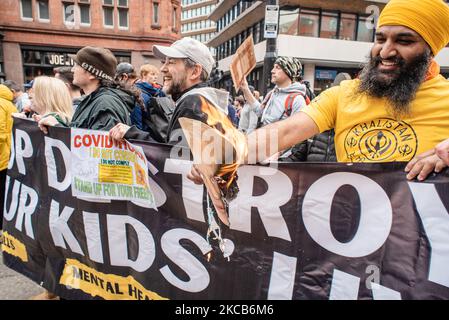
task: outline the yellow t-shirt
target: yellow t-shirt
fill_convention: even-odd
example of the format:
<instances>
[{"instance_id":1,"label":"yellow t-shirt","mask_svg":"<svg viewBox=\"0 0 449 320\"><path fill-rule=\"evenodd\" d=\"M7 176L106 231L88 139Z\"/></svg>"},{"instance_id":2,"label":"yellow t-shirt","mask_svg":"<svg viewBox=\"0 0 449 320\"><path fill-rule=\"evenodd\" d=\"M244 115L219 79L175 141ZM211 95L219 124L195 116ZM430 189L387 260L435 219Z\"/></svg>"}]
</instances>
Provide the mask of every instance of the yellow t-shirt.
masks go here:
<instances>
[{"instance_id":1,"label":"yellow t-shirt","mask_svg":"<svg viewBox=\"0 0 449 320\"><path fill-rule=\"evenodd\" d=\"M394 119L388 111L386 100L374 98L355 93L361 80L342 81L341 85L328 89L315 99L312 103L302 110L312 118L321 132L335 128L335 146L338 162L378 162L409 161L415 156L431 149L441 142L449 137L449 82L440 75L436 77L423 83L419 89L415 99L412 103L410 115L398 121Z\"/></svg>"}]
</instances>

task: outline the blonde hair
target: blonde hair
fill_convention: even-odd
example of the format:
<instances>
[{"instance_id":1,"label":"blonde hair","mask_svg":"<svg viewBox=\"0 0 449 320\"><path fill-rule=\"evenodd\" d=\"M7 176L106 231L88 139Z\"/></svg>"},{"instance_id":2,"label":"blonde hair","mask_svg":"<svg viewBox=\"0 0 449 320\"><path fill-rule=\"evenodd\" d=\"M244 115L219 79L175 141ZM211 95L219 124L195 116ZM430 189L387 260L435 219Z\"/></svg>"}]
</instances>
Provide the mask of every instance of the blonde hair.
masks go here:
<instances>
[{"instance_id":1,"label":"blonde hair","mask_svg":"<svg viewBox=\"0 0 449 320\"><path fill-rule=\"evenodd\" d=\"M35 78L33 86L33 99L37 105L43 108L42 116L49 113L55 113L62 117L66 118L69 122L71 120L73 113L73 105L69 90L64 82L59 79L46 76L40 76Z\"/></svg>"},{"instance_id":2,"label":"blonde hair","mask_svg":"<svg viewBox=\"0 0 449 320\"><path fill-rule=\"evenodd\" d=\"M160 71L159 70L157 67L150 64L144 64L146 65L142 65L140 69L140 75L141 77L145 77L148 74L152 72L156 74L159 74Z\"/></svg>"}]
</instances>

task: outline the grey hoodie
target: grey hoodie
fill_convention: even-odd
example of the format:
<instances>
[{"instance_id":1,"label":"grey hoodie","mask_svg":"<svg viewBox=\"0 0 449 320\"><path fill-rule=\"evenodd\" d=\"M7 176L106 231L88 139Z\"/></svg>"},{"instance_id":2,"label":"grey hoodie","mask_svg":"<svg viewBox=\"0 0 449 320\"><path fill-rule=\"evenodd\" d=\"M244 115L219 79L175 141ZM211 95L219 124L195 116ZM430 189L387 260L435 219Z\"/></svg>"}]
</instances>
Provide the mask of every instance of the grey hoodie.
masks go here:
<instances>
[{"instance_id":1,"label":"grey hoodie","mask_svg":"<svg viewBox=\"0 0 449 320\"><path fill-rule=\"evenodd\" d=\"M275 87L271 92L271 97L269 97L270 93L266 94L269 100L264 108L261 108L262 104L257 101L254 103L249 105L251 110L255 111L259 117L261 114L262 125L264 126L284 119L288 116L285 113L285 102L288 96L293 93L302 93L295 97L292 107L292 114L297 113L301 109L306 106L306 103L304 97L306 94L306 86L298 82L296 82L285 88L281 88Z\"/></svg>"},{"instance_id":2,"label":"grey hoodie","mask_svg":"<svg viewBox=\"0 0 449 320\"><path fill-rule=\"evenodd\" d=\"M239 127L238 128L239 130L248 134L250 133L257 128L258 118L258 116L256 112L252 110L250 106L247 102L243 107L240 113Z\"/></svg>"}]
</instances>

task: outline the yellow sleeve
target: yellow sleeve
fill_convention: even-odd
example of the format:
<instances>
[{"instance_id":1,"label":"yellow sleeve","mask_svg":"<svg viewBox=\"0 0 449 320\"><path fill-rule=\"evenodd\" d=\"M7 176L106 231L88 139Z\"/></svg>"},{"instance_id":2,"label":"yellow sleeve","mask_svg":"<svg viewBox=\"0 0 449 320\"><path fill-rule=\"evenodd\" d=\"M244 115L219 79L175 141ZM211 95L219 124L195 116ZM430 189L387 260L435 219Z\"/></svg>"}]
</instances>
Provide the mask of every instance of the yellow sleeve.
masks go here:
<instances>
[{"instance_id":1,"label":"yellow sleeve","mask_svg":"<svg viewBox=\"0 0 449 320\"><path fill-rule=\"evenodd\" d=\"M306 114L311 117L321 132L323 132L334 128L337 113L340 90L340 85L326 90L323 92L316 98L307 106L300 111L307 113Z\"/></svg>"},{"instance_id":2,"label":"yellow sleeve","mask_svg":"<svg viewBox=\"0 0 449 320\"><path fill-rule=\"evenodd\" d=\"M0 106L0 133L6 133L7 131L7 118L8 114L6 108L5 108L2 106Z\"/></svg>"},{"instance_id":3,"label":"yellow sleeve","mask_svg":"<svg viewBox=\"0 0 449 320\"><path fill-rule=\"evenodd\" d=\"M10 135L13 123L12 114L16 112L17 112L17 110L15 106L11 103L10 105L7 104L0 106L0 140L2 141L6 141L8 135L9 136Z\"/></svg>"},{"instance_id":4,"label":"yellow sleeve","mask_svg":"<svg viewBox=\"0 0 449 320\"><path fill-rule=\"evenodd\" d=\"M1 108L0 106L0 143L3 144L6 142L8 137L9 133L7 129L8 128L7 123L7 113L2 106Z\"/></svg>"}]
</instances>

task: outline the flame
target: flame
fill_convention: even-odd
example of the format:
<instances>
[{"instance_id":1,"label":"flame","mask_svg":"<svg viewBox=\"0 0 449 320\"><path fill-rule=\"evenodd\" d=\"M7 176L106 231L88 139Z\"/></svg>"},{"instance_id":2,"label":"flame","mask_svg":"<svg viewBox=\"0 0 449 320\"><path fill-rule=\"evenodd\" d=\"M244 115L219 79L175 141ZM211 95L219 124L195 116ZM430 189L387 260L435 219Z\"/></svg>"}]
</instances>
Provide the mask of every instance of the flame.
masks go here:
<instances>
[{"instance_id":1,"label":"flame","mask_svg":"<svg viewBox=\"0 0 449 320\"><path fill-rule=\"evenodd\" d=\"M214 106L207 102L207 101L204 97L200 97L201 101L201 111L207 115L207 119L206 123L211 127L217 130L226 137L228 141L232 144L234 151L233 157L235 158L231 164L226 163L220 166L216 175L222 178L226 175L230 177L227 179L226 188L229 188L235 178L239 164L243 163L244 152L246 144L246 137L239 131L235 127L225 113L219 110Z\"/></svg>"}]
</instances>

